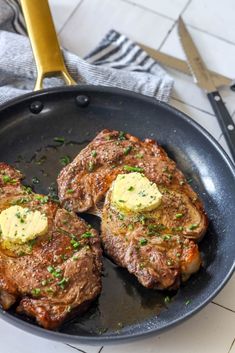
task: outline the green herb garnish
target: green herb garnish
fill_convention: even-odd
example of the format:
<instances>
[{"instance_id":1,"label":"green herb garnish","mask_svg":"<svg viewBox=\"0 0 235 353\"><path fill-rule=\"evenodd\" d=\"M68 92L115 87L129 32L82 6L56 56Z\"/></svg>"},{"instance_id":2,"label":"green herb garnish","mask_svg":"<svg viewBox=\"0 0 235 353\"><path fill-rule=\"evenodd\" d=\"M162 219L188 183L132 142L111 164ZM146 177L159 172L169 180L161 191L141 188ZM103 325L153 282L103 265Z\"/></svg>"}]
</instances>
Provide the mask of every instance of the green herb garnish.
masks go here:
<instances>
[{"instance_id":1,"label":"green herb garnish","mask_svg":"<svg viewBox=\"0 0 235 353\"><path fill-rule=\"evenodd\" d=\"M175 215L175 219L176 217L178 219L183 217L183 214L182 213L178 213Z\"/></svg>"},{"instance_id":2,"label":"green herb garnish","mask_svg":"<svg viewBox=\"0 0 235 353\"><path fill-rule=\"evenodd\" d=\"M170 303L171 299L169 296L165 296L164 301L165 305L166 304Z\"/></svg>"},{"instance_id":3,"label":"green herb garnish","mask_svg":"<svg viewBox=\"0 0 235 353\"><path fill-rule=\"evenodd\" d=\"M148 240L144 238L142 239L140 239L139 243L141 246L145 246L148 242Z\"/></svg>"},{"instance_id":4,"label":"green herb garnish","mask_svg":"<svg viewBox=\"0 0 235 353\"><path fill-rule=\"evenodd\" d=\"M144 170L143 168L130 166L128 165L124 165L123 169L126 171L133 172L143 172Z\"/></svg>"},{"instance_id":5,"label":"green herb garnish","mask_svg":"<svg viewBox=\"0 0 235 353\"><path fill-rule=\"evenodd\" d=\"M126 140L125 133L126 132L120 131L118 138L118 140Z\"/></svg>"},{"instance_id":6,"label":"green herb garnish","mask_svg":"<svg viewBox=\"0 0 235 353\"><path fill-rule=\"evenodd\" d=\"M18 181L16 179L12 179L11 177L7 175L3 175L2 178L2 179L5 184L10 183L10 184L14 184Z\"/></svg>"},{"instance_id":7,"label":"green herb garnish","mask_svg":"<svg viewBox=\"0 0 235 353\"><path fill-rule=\"evenodd\" d=\"M131 151L132 150L132 146L128 146L128 147L124 149L124 155L128 155Z\"/></svg>"},{"instance_id":8,"label":"green herb garnish","mask_svg":"<svg viewBox=\"0 0 235 353\"><path fill-rule=\"evenodd\" d=\"M74 249L78 249L76 248L80 247L81 243L80 242L73 239L70 241L70 242Z\"/></svg>"},{"instance_id":9,"label":"green herb garnish","mask_svg":"<svg viewBox=\"0 0 235 353\"><path fill-rule=\"evenodd\" d=\"M63 278L62 280L57 283L57 285L61 287L62 289L66 289L65 288L69 281L69 278Z\"/></svg>"},{"instance_id":10,"label":"green herb garnish","mask_svg":"<svg viewBox=\"0 0 235 353\"><path fill-rule=\"evenodd\" d=\"M189 226L189 230L193 230L197 228L198 228L198 224L192 224Z\"/></svg>"},{"instance_id":11,"label":"green herb garnish","mask_svg":"<svg viewBox=\"0 0 235 353\"><path fill-rule=\"evenodd\" d=\"M60 164L64 166L68 165L71 161L70 157L66 155L66 156L61 157L59 160Z\"/></svg>"},{"instance_id":12,"label":"green herb garnish","mask_svg":"<svg viewBox=\"0 0 235 353\"><path fill-rule=\"evenodd\" d=\"M39 288L34 288L34 290L33 288L31 292L32 294L32 295L36 296L40 295L41 291L41 289Z\"/></svg>"},{"instance_id":13,"label":"green herb garnish","mask_svg":"<svg viewBox=\"0 0 235 353\"><path fill-rule=\"evenodd\" d=\"M66 192L66 193L70 194L74 193L75 190L71 189L67 189Z\"/></svg>"},{"instance_id":14,"label":"green herb garnish","mask_svg":"<svg viewBox=\"0 0 235 353\"><path fill-rule=\"evenodd\" d=\"M91 172L94 170L95 165L93 161L90 161L88 164L88 171Z\"/></svg>"},{"instance_id":15,"label":"green herb garnish","mask_svg":"<svg viewBox=\"0 0 235 353\"><path fill-rule=\"evenodd\" d=\"M63 137L54 137L54 141L62 144L65 142L65 138Z\"/></svg>"},{"instance_id":16,"label":"green herb garnish","mask_svg":"<svg viewBox=\"0 0 235 353\"><path fill-rule=\"evenodd\" d=\"M89 238L90 238L94 237L92 233L90 232L86 232L82 234L81 237L82 238L86 238L84 239Z\"/></svg>"}]
</instances>

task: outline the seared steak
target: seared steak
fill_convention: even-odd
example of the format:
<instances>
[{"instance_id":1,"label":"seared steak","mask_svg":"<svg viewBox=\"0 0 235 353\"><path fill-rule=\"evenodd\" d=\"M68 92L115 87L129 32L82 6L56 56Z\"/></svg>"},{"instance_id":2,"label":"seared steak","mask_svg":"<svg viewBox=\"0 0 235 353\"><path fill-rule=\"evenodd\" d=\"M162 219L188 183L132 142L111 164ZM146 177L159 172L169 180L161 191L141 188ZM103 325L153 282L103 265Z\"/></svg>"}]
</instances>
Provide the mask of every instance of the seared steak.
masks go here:
<instances>
[{"instance_id":1,"label":"seared steak","mask_svg":"<svg viewBox=\"0 0 235 353\"><path fill-rule=\"evenodd\" d=\"M77 212L83 212L88 211L97 212L101 214L100 203L104 201L105 196L112 183L120 173L126 173L127 166L140 168L141 172L151 181L157 184L164 197L164 201L161 208L160 221L168 228L177 228L180 233L189 238L200 240L205 233L208 221L201 202L196 194L186 180L182 172L177 169L175 162L171 160L163 149L155 141L147 139L144 142L133 136L115 131L103 130L87 147L83 149L71 163L63 168L58 178L59 197L62 204L68 209ZM182 218L176 218L175 214L183 214Z\"/></svg>"},{"instance_id":2,"label":"seared steak","mask_svg":"<svg viewBox=\"0 0 235 353\"><path fill-rule=\"evenodd\" d=\"M5 310L9 309L13 304L17 303L17 311L36 318L37 322L44 327L50 329L56 328L68 317L84 311L88 306L101 292L101 250L97 232L93 229L82 219L60 207L45 196L33 193L29 188L25 188L21 183L22 176L20 172L4 163L0 163L0 212L13 205L19 205L34 211L37 210L46 215L48 220L48 230L46 234L37 237L32 241L12 249L3 247L0 235L0 303Z\"/></svg>"},{"instance_id":3,"label":"seared steak","mask_svg":"<svg viewBox=\"0 0 235 353\"><path fill-rule=\"evenodd\" d=\"M134 274L142 285L148 288L161 289L176 289L179 287L181 280L185 281L189 278L191 274L197 272L201 264L200 256L197 244L193 241L184 237L181 232L173 228L168 228L161 222L162 218L159 218L157 213L152 211L138 214L133 212L124 213L116 208L111 202L111 189L107 194L102 214L102 226L101 237L104 248L107 254L120 266L128 269L130 273Z\"/></svg>"},{"instance_id":4,"label":"seared steak","mask_svg":"<svg viewBox=\"0 0 235 353\"><path fill-rule=\"evenodd\" d=\"M142 141L133 136L116 131L104 130L84 149L77 156L71 163L62 170L58 178L59 196L62 203L66 208L78 212L86 211L96 213L102 216L102 241L107 254L119 265L127 268L130 272L135 274L140 282L146 287L157 288L176 288L180 282L180 278L186 279L200 267L200 257L197 245L192 240L199 241L206 232L208 221L201 202L186 180L182 172L177 169L175 162L171 160L163 149L155 141L148 139ZM138 171L145 175L150 181L155 183L163 196L161 204L156 210L146 213L121 214L110 202L110 188L117 175L130 171Z\"/></svg>"}]
</instances>

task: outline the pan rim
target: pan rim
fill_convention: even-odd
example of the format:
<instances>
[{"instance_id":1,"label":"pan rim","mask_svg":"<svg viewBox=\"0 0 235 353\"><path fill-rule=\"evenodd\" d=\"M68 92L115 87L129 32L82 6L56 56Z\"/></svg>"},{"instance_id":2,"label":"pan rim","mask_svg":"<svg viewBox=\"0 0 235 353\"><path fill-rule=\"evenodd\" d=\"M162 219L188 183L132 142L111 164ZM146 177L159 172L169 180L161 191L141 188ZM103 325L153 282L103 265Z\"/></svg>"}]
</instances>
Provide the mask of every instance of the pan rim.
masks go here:
<instances>
[{"instance_id":1,"label":"pan rim","mask_svg":"<svg viewBox=\"0 0 235 353\"><path fill-rule=\"evenodd\" d=\"M69 335L71 334L55 331L50 331L22 320L10 314L2 309L0 311L1 317L15 326L27 332L36 334L39 336L57 341L67 342L97 344L107 343L114 344L115 342L126 341L130 342L130 340L146 337L150 335L162 333L164 331L173 327L194 315L211 302L211 301L225 285L231 277L235 269L235 260L227 274L214 291L200 304L199 304L181 317L164 324L159 328L153 328L145 332L126 333L114 335L91 336ZM171 106L154 98L142 95L142 94L117 88L101 86L79 85L80 86L61 87L51 88L30 93L21 96L13 99L1 105L0 109L0 113L19 104L38 98L63 92L96 92L117 94L143 100L148 103L154 104L161 107L175 114L192 126L210 142L228 167L234 178L235 178L235 166L230 158L211 134L186 114Z\"/></svg>"}]
</instances>

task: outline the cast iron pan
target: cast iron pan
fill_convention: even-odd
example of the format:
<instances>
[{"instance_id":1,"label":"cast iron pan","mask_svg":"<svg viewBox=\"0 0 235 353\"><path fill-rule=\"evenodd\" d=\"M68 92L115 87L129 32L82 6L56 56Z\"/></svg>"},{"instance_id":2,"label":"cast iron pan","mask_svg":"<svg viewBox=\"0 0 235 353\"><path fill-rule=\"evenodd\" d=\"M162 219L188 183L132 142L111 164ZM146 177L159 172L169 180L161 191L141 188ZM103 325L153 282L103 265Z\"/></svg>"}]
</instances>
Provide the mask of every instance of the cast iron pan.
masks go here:
<instances>
[{"instance_id":1,"label":"cast iron pan","mask_svg":"<svg viewBox=\"0 0 235 353\"><path fill-rule=\"evenodd\" d=\"M188 178L192 180L192 186L202 199L210 221L208 232L200 244L203 260L203 267L183 285L177 293L164 293L143 288L126 270L118 268L109 260L104 258L103 290L101 295L85 314L65 324L56 332L45 330L26 317L18 316L13 308L10 312L0 311L1 317L16 326L29 332L52 339L67 342L71 341L93 343L110 342L133 338L152 333L158 333L181 322L204 307L221 289L232 275L234 268L235 238L235 172L233 164L214 139L205 130L184 114L174 108L147 97L118 89L101 87L82 86L52 89L36 92L11 101L0 108L0 160L11 164L21 170L25 175L25 185L32 185L36 192L46 193L54 191L57 176L62 167L59 161L66 154L72 158L95 137L100 130L107 128L125 131L137 136L142 139L149 137L157 140ZM82 215L98 229L99 221L95 216ZM65 143L55 142L54 137L64 137ZM170 304L163 303L166 295L172 296ZM32 3L37 0L28 0Z\"/></svg>"}]
</instances>

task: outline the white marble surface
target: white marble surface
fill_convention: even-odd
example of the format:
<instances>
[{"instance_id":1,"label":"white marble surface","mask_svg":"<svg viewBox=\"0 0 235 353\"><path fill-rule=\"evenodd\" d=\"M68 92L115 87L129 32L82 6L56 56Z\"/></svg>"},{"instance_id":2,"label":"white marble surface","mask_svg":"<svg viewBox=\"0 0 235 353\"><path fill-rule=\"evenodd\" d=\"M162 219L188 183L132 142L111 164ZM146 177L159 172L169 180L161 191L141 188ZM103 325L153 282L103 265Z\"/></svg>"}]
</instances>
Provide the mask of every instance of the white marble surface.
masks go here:
<instances>
[{"instance_id":1,"label":"white marble surface","mask_svg":"<svg viewBox=\"0 0 235 353\"><path fill-rule=\"evenodd\" d=\"M235 79L235 23L234 19L235 9L235 0L229 0L217 1L213 0L86 0L49 0L52 10L60 40L64 47L82 56L92 49L105 33L112 27L126 34L134 40L139 41L180 58L184 57L176 32L176 20L180 13L185 20L194 39L208 67ZM103 347L102 352L154 353L152 352L171 353L235 353L235 275L209 306L179 326L158 336L151 337L134 342ZM185 112L210 132L221 144L227 152L227 147L220 129L206 97L202 91L193 83L192 78L173 70L169 70L175 81L175 87L170 104ZM71 353L79 349L88 353L99 353L102 347L77 344L72 346L43 339L24 332L0 320L0 335L1 339L0 352L5 353L37 353L41 352L52 353ZM235 93L224 87L220 92L225 100L228 109L235 119Z\"/></svg>"}]
</instances>

